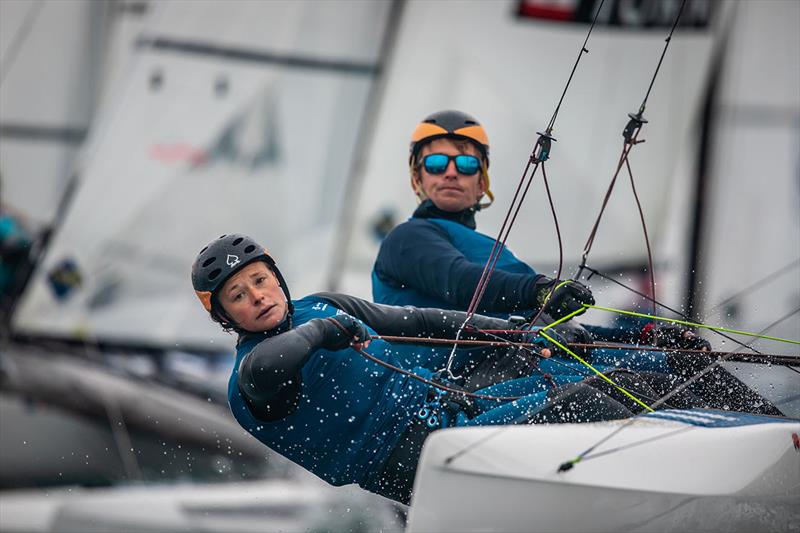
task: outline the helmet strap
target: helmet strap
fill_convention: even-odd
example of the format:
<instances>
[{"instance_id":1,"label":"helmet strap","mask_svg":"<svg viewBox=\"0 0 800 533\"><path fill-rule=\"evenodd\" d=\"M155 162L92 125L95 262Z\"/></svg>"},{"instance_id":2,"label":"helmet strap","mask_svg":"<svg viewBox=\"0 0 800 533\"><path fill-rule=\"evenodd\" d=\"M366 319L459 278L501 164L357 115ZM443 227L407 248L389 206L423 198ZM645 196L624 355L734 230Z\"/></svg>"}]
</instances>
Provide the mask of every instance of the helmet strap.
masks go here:
<instances>
[{"instance_id":1,"label":"helmet strap","mask_svg":"<svg viewBox=\"0 0 800 533\"><path fill-rule=\"evenodd\" d=\"M217 319L226 330L233 330L239 332L240 330L238 325L227 313L222 305L218 300L216 296L212 296L210 313L212 316L216 315Z\"/></svg>"},{"instance_id":2,"label":"helmet strap","mask_svg":"<svg viewBox=\"0 0 800 533\"><path fill-rule=\"evenodd\" d=\"M418 204L420 204L428 198L424 191L421 184L421 178L419 168L412 160L410 167L411 184L416 196Z\"/></svg>"},{"instance_id":3,"label":"helmet strap","mask_svg":"<svg viewBox=\"0 0 800 533\"><path fill-rule=\"evenodd\" d=\"M489 187L490 179L489 181L488 169L485 162L481 166L481 179L483 179L485 185L485 189L484 194L490 200L487 202L479 202L478 206L479 205L482 210L492 205L494 201L494 195L491 191Z\"/></svg>"}]
</instances>

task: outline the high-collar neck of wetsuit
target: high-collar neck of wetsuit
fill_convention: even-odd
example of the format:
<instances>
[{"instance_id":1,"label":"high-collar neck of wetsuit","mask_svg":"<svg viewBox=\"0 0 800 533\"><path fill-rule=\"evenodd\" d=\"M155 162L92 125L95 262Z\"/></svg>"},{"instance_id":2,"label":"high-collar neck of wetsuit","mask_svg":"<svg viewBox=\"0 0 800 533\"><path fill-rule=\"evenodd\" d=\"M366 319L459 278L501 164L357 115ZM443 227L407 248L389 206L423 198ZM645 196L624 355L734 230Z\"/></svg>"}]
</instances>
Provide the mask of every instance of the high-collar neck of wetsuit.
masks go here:
<instances>
[{"instance_id":1,"label":"high-collar neck of wetsuit","mask_svg":"<svg viewBox=\"0 0 800 533\"><path fill-rule=\"evenodd\" d=\"M413 218L437 218L449 220L463 225L474 230L476 229L475 215L476 211L480 210L480 205L478 204L463 210L455 212L451 212L440 209L428 198L419 205L413 214Z\"/></svg>"}]
</instances>

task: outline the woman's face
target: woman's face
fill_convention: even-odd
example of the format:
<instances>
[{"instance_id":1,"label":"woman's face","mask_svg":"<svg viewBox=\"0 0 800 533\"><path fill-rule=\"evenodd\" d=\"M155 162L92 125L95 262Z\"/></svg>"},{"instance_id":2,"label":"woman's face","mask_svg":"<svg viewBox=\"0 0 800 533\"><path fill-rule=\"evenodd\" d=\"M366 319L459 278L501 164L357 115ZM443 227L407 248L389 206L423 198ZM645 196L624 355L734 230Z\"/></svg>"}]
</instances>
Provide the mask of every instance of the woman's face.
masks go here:
<instances>
[{"instance_id":1,"label":"woman's face","mask_svg":"<svg viewBox=\"0 0 800 533\"><path fill-rule=\"evenodd\" d=\"M242 329L253 332L267 331L274 328L283 322L287 315L288 307L284 293L275 276L265 262L257 261L247 265L225 282L218 296L219 302L232 320Z\"/></svg>"},{"instance_id":2,"label":"woman's face","mask_svg":"<svg viewBox=\"0 0 800 533\"><path fill-rule=\"evenodd\" d=\"M461 174L457 171L454 160L450 160L444 172L440 174L430 174L422 164L414 173L412 186L421 189L425 196L430 199L438 208L448 212L457 212L471 207L477 203L485 192L485 182L480 171L472 175ZM418 158L420 162L426 155L437 153L455 156L461 154L473 155L480 159L481 155L477 148L470 143L456 143L447 138L433 140L421 148Z\"/></svg>"}]
</instances>

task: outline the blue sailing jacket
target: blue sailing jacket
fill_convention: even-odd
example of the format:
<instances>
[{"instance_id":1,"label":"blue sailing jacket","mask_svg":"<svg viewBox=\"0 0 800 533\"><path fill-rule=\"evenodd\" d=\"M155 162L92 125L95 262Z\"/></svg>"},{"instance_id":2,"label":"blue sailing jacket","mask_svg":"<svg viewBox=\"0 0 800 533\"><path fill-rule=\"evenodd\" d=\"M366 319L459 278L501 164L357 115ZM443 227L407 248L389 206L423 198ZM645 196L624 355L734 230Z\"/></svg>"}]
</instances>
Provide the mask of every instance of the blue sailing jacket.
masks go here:
<instances>
[{"instance_id":1,"label":"blue sailing jacket","mask_svg":"<svg viewBox=\"0 0 800 533\"><path fill-rule=\"evenodd\" d=\"M450 213L437 209L429 199L419 206L412 218L396 227L385 239L381 246L372 274L373 299L377 303L466 310L469 304L495 242L493 238L475 231L474 210L470 209L457 213ZM485 315L506 317L511 313L530 314L530 302L535 301L535 285L540 276L529 266L520 260L505 247L501 252L490 283L477 311Z\"/></svg>"},{"instance_id":2,"label":"blue sailing jacket","mask_svg":"<svg viewBox=\"0 0 800 533\"><path fill-rule=\"evenodd\" d=\"M460 310L467 309L494 243L494 239L476 231L474 216L477 207L453 213L438 209L429 199L419 206L410 219L394 228L383 241L372 272L373 299L377 303ZM485 315L506 318L513 314L531 316L530 302L535 301L535 284L540 276L505 247L501 253L489 284L477 312ZM631 369L661 371L666 369L662 354L623 352L619 350L594 350L593 359L605 369L618 365ZM616 342L637 342L640 327L635 324L628 327L608 327L592 325L582 325L595 339Z\"/></svg>"},{"instance_id":3,"label":"blue sailing jacket","mask_svg":"<svg viewBox=\"0 0 800 533\"><path fill-rule=\"evenodd\" d=\"M428 387L423 383L370 361L350 349L335 351L320 349L315 351L301 369L301 395L297 409L286 417L272 422L265 422L254 417L239 389L238 370L243 359L266 335L249 337L237 347L236 362L229 382L228 399L233 415L243 427L264 444L333 485L356 483L368 490L373 490L383 464L416 413L425 402ZM443 364L448 350L424 350L412 345L392 345L380 339L373 339L369 349L370 353L393 365L410 370L421 377L430 378L433 374L424 365L434 368ZM321 299L308 297L294 301L293 328L316 318L330 317L343 312Z\"/></svg>"}]
</instances>

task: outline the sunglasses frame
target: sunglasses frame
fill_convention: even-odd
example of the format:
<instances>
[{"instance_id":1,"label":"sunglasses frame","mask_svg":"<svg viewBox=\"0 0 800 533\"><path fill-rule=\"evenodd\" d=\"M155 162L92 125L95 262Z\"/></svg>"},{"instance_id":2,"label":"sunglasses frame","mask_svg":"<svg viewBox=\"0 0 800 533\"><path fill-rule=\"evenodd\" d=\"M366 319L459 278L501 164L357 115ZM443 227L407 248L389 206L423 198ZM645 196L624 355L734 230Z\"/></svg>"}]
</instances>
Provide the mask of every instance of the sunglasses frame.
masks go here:
<instances>
[{"instance_id":1,"label":"sunglasses frame","mask_svg":"<svg viewBox=\"0 0 800 533\"><path fill-rule=\"evenodd\" d=\"M451 161L454 162L457 172L466 176L473 176L476 174L480 173L482 166L482 162L480 158L471 154L462 154L452 155L441 153L426 154L419 163L420 167L424 168L429 174L440 175L445 172ZM447 157L447 162L440 172L431 171L426 164L426 160L432 156L440 156ZM461 157L465 157L477 160L478 165L475 171L471 173L465 172L460 168L457 159Z\"/></svg>"}]
</instances>

